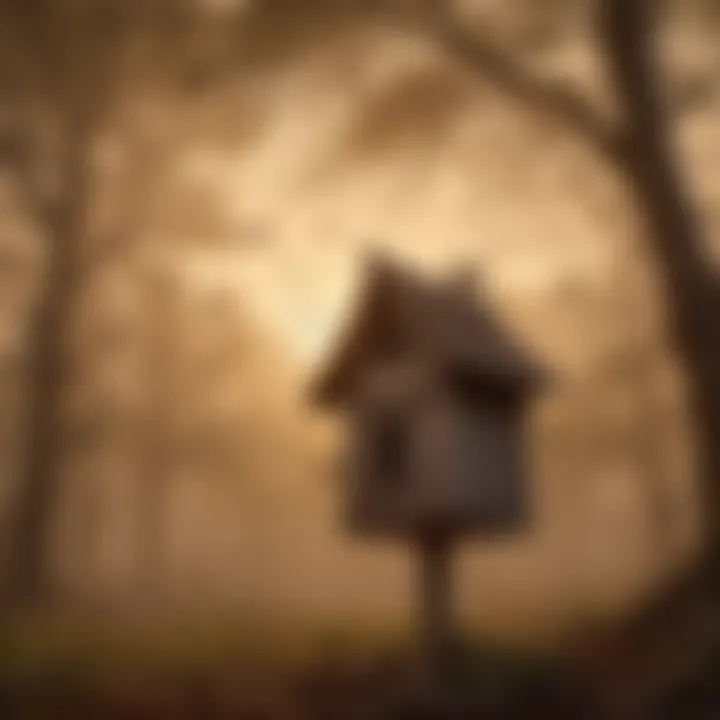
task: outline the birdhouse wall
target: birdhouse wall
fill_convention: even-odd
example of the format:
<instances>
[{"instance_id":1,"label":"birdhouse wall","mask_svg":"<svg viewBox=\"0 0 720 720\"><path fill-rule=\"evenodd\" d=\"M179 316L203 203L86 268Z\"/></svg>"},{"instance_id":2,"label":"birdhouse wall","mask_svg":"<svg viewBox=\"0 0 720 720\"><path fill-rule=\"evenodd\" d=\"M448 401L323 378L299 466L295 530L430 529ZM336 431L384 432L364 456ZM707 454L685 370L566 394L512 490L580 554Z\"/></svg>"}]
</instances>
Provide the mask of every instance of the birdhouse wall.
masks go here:
<instances>
[{"instance_id":1,"label":"birdhouse wall","mask_svg":"<svg viewBox=\"0 0 720 720\"><path fill-rule=\"evenodd\" d=\"M520 414L510 406L503 412L492 406L469 410L463 407L457 408L445 457L447 464L444 476L447 485L449 511L461 526L480 529L510 529L520 524L525 516L525 492L523 466L523 429ZM436 481L443 484L442 478Z\"/></svg>"},{"instance_id":2,"label":"birdhouse wall","mask_svg":"<svg viewBox=\"0 0 720 720\"><path fill-rule=\"evenodd\" d=\"M354 421L350 434L346 502L351 526L361 531L391 533L441 529L460 532L506 527L520 521L523 509L521 469L522 444L519 412L510 407L462 401L441 383L434 382L430 375L406 374L402 383L390 383L386 369L369 374L364 393L353 415Z\"/></svg>"}]
</instances>

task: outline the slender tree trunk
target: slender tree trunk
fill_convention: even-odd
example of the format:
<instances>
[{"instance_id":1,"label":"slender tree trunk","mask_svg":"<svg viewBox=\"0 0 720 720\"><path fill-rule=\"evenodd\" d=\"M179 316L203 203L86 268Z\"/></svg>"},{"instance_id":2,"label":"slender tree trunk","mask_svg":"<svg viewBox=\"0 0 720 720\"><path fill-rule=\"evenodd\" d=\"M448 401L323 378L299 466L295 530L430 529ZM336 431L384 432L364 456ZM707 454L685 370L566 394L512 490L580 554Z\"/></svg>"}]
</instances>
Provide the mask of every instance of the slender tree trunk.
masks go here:
<instances>
[{"instance_id":1,"label":"slender tree trunk","mask_svg":"<svg viewBox=\"0 0 720 720\"><path fill-rule=\"evenodd\" d=\"M659 69L655 66L652 44L657 0L602 0L600 34L623 115L626 132L624 143L626 168L647 222L650 236L666 287L671 328L688 376L690 399L697 421L703 505L707 536L706 551L703 555L703 575L717 579L720 555L720 318L716 278L704 254L702 224L685 190L686 184L680 172L672 144L672 133L668 125L671 113L663 101Z\"/></svg>"},{"instance_id":2,"label":"slender tree trunk","mask_svg":"<svg viewBox=\"0 0 720 720\"><path fill-rule=\"evenodd\" d=\"M177 378L178 350L177 343L182 321L177 304L178 300L174 277L170 277L168 267L151 267L146 279L148 324L146 373L148 405L147 425L143 442L144 462L143 484L139 498L138 559L138 573L141 593L151 599L157 598L166 589L169 557L168 534L170 494L177 469L177 447L174 433L178 393L185 392Z\"/></svg>"},{"instance_id":3,"label":"slender tree trunk","mask_svg":"<svg viewBox=\"0 0 720 720\"><path fill-rule=\"evenodd\" d=\"M57 478L62 463L63 441L62 397L67 379L67 335L78 279L81 237L86 204L88 172L87 161L88 134L83 124L79 122L69 126L64 151L61 195L47 213L45 227L47 250L45 261L45 280L31 329L31 365L28 379L26 460L18 482L11 552L9 586L11 601L22 608L43 599L48 589L48 551L49 535L57 493Z\"/></svg>"}]
</instances>

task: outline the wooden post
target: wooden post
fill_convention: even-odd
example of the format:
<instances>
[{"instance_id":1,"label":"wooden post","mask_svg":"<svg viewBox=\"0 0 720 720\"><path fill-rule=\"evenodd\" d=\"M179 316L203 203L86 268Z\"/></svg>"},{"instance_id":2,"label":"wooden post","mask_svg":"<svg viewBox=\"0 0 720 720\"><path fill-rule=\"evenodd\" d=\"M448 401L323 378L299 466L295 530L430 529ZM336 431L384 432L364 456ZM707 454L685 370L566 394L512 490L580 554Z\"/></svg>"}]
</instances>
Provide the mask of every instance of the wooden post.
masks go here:
<instances>
[{"instance_id":1,"label":"wooden post","mask_svg":"<svg viewBox=\"0 0 720 720\"><path fill-rule=\"evenodd\" d=\"M440 686L446 678L453 637L450 577L450 561L451 541L447 535L429 535L420 538L421 564L421 575L422 631L424 670L433 686Z\"/></svg>"}]
</instances>

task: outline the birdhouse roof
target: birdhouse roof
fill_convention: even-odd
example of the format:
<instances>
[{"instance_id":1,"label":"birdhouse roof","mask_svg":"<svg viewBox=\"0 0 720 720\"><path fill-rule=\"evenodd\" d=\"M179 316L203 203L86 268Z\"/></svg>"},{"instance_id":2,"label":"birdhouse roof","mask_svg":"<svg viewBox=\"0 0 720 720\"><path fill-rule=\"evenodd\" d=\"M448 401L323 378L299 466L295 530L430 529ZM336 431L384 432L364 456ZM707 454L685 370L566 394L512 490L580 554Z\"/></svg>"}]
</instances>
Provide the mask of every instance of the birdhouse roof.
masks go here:
<instances>
[{"instance_id":1,"label":"birdhouse roof","mask_svg":"<svg viewBox=\"0 0 720 720\"><path fill-rule=\"evenodd\" d=\"M441 368L469 371L493 384L522 392L530 392L540 379L540 370L526 352L517 347L494 319L486 302L482 302L466 279L434 281L419 275L385 257L375 256L368 261L363 289L353 317L314 389L315 400L322 405L342 405L348 398L364 368L380 357L400 350L404 356L425 359Z\"/></svg>"}]
</instances>

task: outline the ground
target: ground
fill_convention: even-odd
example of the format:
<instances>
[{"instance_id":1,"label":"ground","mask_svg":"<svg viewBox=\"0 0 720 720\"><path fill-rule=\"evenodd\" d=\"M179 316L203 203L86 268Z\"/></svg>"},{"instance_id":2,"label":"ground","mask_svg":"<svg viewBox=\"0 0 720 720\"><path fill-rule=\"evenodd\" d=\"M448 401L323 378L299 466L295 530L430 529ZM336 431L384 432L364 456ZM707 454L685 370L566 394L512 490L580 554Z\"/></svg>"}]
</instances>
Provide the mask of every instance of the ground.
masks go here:
<instances>
[{"instance_id":1,"label":"ground","mask_svg":"<svg viewBox=\"0 0 720 720\"><path fill-rule=\"evenodd\" d=\"M363 634L363 639L334 632L286 632L286 638L266 638L243 627L214 628L212 632L180 627L160 632L131 630L121 624L101 629L63 623L14 622L4 628L1 637L0 717L7 720L85 718L129 720L254 719L263 720L311 718L321 720L404 718L451 718L589 720L620 717L599 691L598 678L589 676L585 665L564 657L492 648L474 639L458 652L444 693L431 693L419 670L416 655L407 637ZM702 720L720 717L720 704L711 673L699 673L681 688L670 688L643 709L644 717L662 720Z\"/></svg>"}]
</instances>

